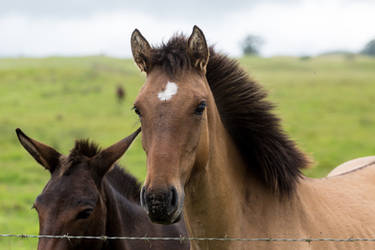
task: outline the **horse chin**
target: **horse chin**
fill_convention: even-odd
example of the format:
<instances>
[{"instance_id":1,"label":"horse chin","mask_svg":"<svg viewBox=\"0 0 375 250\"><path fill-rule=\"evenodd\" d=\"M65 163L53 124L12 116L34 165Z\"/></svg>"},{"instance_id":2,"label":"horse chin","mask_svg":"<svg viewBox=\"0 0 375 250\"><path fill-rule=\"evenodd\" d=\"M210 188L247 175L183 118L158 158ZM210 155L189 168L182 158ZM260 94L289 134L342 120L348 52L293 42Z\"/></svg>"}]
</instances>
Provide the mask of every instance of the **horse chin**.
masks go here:
<instances>
[{"instance_id":1,"label":"horse chin","mask_svg":"<svg viewBox=\"0 0 375 250\"><path fill-rule=\"evenodd\" d=\"M176 223L180 221L182 216L182 209L177 209L176 211L169 216L155 217L150 214L148 214L150 219L153 223L164 224L164 225L168 225Z\"/></svg>"}]
</instances>

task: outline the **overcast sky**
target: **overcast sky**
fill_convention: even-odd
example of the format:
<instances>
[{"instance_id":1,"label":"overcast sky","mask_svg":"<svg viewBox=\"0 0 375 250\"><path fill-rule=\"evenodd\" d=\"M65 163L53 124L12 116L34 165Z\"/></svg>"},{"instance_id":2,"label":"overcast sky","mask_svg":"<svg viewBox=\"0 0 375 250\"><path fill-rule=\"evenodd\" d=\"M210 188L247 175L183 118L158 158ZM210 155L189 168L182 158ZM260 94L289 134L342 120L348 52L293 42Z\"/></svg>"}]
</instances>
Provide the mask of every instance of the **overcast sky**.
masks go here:
<instances>
[{"instance_id":1,"label":"overcast sky","mask_svg":"<svg viewBox=\"0 0 375 250\"><path fill-rule=\"evenodd\" d=\"M258 0L248 1L238 0L212 1L192 0L184 1L168 0L164 1L128 0L12 0L0 0L0 56L34 56L103 54L122 57L130 57L130 34L135 28L139 29L152 45L168 39L174 33L179 31L189 35L195 23L203 30L209 43L230 55L237 56L241 55L240 42L247 34L254 34L262 37L265 43L261 50L263 56L284 55L312 55L333 50L343 50L358 51L371 39L375 39L375 0Z\"/></svg>"}]
</instances>

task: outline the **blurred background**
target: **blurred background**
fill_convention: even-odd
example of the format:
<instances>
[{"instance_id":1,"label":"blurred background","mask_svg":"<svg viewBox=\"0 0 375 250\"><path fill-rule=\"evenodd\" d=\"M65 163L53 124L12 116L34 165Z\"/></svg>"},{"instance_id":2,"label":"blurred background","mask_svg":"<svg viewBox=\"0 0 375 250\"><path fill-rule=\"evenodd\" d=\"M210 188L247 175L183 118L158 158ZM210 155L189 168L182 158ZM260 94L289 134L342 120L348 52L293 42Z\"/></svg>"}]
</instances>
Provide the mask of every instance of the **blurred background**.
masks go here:
<instances>
[{"instance_id":1,"label":"blurred background","mask_svg":"<svg viewBox=\"0 0 375 250\"><path fill-rule=\"evenodd\" d=\"M305 152L315 160L315 164L304 173L311 177L324 177L332 169L341 163L354 158L375 154L375 14L375 2L371 0L330 0L196 1L139 1L109 0L105 1L73 0L60 1L52 0L20 0L6 1L0 0L0 213L0 233L38 234L38 220L35 211L30 209L34 200L49 179L49 173L37 164L19 144L14 131L18 126L31 137L46 143L67 154L77 138L90 138L105 147L128 135L139 126L138 118L131 109L136 95L143 83L145 77L131 60L130 35L135 28L139 29L151 44L158 44L177 32L190 34L195 23L203 30L209 43L215 44L216 49L238 59L242 67L269 92L269 99L278 107L274 110L282 119L283 127ZM139 137L120 162L127 169L142 182L145 174L145 158ZM0 239L0 249L36 249L37 239Z\"/></svg>"},{"instance_id":2,"label":"blurred background","mask_svg":"<svg viewBox=\"0 0 375 250\"><path fill-rule=\"evenodd\" d=\"M168 0L151 3L145 0L140 0L136 2L120 0L99 1L85 0L48 1L44 0L15 0L1 2L0 17L1 43L0 56L19 56L84 55L101 54L119 57L130 57L129 37L134 28L140 29L146 37L155 43L168 39L176 31L190 32L195 23L206 32L208 42L216 44L218 48L234 56L240 56L242 51L238 43L248 35L260 36L264 42L261 52L261 56L290 55L296 56L307 55L317 55L325 52L340 51L357 53L375 36L372 26L375 21L374 11L375 3L371 0L298 0L206 1L192 0L183 2Z\"/></svg>"}]
</instances>

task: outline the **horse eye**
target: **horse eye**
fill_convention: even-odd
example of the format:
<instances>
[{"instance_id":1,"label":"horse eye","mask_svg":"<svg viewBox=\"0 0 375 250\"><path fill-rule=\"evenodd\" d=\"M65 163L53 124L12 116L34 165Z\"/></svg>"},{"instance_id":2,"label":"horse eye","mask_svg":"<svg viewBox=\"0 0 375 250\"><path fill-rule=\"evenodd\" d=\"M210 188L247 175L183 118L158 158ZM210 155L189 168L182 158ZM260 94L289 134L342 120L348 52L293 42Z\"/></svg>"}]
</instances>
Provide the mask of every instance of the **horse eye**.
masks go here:
<instances>
[{"instance_id":1,"label":"horse eye","mask_svg":"<svg viewBox=\"0 0 375 250\"><path fill-rule=\"evenodd\" d=\"M78 213L78 216L77 214L76 219L85 219L87 218L92 214L93 210L94 209L89 208L87 209L86 209Z\"/></svg>"},{"instance_id":2,"label":"horse eye","mask_svg":"<svg viewBox=\"0 0 375 250\"><path fill-rule=\"evenodd\" d=\"M141 114L139 110L135 105L133 108L133 109L135 113L139 116L141 116Z\"/></svg>"},{"instance_id":3,"label":"horse eye","mask_svg":"<svg viewBox=\"0 0 375 250\"><path fill-rule=\"evenodd\" d=\"M194 113L197 115L202 115L207 105L205 101L202 101L202 103L201 101L195 110Z\"/></svg>"}]
</instances>

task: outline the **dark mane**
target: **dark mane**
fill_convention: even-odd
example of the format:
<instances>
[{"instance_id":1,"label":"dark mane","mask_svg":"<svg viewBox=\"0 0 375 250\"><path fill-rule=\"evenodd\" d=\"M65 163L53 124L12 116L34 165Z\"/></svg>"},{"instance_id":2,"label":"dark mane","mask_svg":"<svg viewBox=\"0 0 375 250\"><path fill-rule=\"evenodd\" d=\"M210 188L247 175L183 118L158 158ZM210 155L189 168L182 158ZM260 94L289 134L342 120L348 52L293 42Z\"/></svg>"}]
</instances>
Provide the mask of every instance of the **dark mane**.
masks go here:
<instances>
[{"instance_id":1,"label":"dark mane","mask_svg":"<svg viewBox=\"0 0 375 250\"><path fill-rule=\"evenodd\" d=\"M210 56L207 68L206 77L211 89L223 123L235 143L250 171L259 177L273 192L281 194L288 194L292 193L301 175L301 169L308 165L309 161L282 129L278 118L272 113L273 105L265 99L267 94L263 88L253 80L247 74L239 65L237 61L226 56L215 52L214 48L210 46ZM182 71L192 69L186 50L187 38L180 36L175 36L165 44L152 49L152 66L161 66L172 77Z\"/></svg>"},{"instance_id":2,"label":"dark mane","mask_svg":"<svg viewBox=\"0 0 375 250\"><path fill-rule=\"evenodd\" d=\"M91 141L88 139L80 139L75 141L75 145L73 149L72 149L70 153L70 157L75 156L79 156L84 155L82 156L92 157L99 153L101 150L99 146L95 143Z\"/></svg>"},{"instance_id":3,"label":"dark mane","mask_svg":"<svg viewBox=\"0 0 375 250\"><path fill-rule=\"evenodd\" d=\"M138 203L139 203L139 195L141 186L137 179L122 169L116 164L105 176L105 178L116 190L127 198ZM75 145L71 152L69 156L69 161L74 162L80 161L81 156L92 157L97 154L101 151L100 147L94 142L93 142L88 139L79 139L81 140L76 140Z\"/></svg>"},{"instance_id":4,"label":"dark mane","mask_svg":"<svg viewBox=\"0 0 375 250\"><path fill-rule=\"evenodd\" d=\"M140 200L140 195L141 185L135 177L130 174L125 170L116 165L113 169L108 172L105 177L117 191L123 195L130 200L134 201L139 204Z\"/></svg>"}]
</instances>

